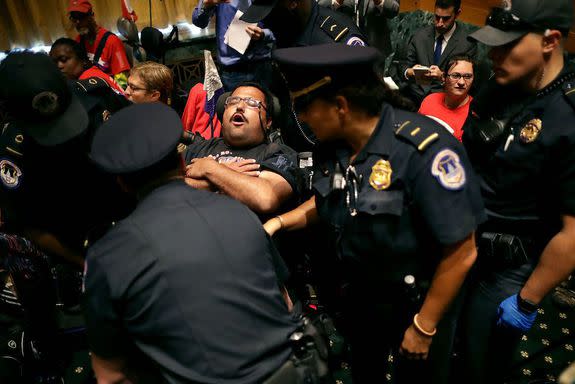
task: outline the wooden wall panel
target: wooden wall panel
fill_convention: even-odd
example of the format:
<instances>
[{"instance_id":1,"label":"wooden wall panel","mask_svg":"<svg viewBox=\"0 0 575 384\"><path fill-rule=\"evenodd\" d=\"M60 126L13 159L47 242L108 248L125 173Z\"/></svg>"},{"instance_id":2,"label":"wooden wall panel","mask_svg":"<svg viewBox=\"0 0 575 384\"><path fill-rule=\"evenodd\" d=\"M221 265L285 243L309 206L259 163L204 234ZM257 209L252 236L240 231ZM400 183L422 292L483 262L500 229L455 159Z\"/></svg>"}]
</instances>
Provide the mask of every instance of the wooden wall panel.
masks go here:
<instances>
[{"instance_id":1,"label":"wooden wall panel","mask_svg":"<svg viewBox=\"0 0 575 384\"><path fill-rule=\"evenodd\" d=\"M484 25L487 16L490 8L497 6L501 4L501 0L462 0L462 12L460 19L463 21L477 25ZM433 12L434 8L435 0L406 0L400 2L400 12L411 11L419 9ZM575 53L575 24L570 32L566 47L569 52Z\"/></svg>"}]
</instances>

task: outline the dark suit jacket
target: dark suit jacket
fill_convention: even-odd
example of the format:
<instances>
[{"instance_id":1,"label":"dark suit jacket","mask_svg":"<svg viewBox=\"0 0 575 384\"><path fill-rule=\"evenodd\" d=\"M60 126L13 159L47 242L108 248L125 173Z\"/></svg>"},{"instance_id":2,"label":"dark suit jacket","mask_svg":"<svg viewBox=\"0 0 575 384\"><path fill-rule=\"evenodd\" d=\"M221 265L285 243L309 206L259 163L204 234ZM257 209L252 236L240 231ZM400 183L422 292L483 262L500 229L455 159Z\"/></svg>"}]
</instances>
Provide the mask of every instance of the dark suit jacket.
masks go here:
<instances>
[{"instance_id":1,"label":"dark suit jacket","mask_svg":"<svg viewBox=\"0 0 575 384\"><path fill-rule=\"evenodd\" d=\"M400 75L403 76L406 70L417 64L428 66L433 65L433 61L435 44L435 29L433 25L429 25L418 30L412 37L408 46L406 61L404 66ZM467 55L476 58L477 48L476 43L467 41L468 30L458 22L457 26L441 56L438 66L442 68L451 57L459 55ZM420 86L410 79L408 90L409 96L420 104L424 97L430 93L442 90L442 86L439 82L435 82L427 86Z\"/></svg>"}]
</instances>

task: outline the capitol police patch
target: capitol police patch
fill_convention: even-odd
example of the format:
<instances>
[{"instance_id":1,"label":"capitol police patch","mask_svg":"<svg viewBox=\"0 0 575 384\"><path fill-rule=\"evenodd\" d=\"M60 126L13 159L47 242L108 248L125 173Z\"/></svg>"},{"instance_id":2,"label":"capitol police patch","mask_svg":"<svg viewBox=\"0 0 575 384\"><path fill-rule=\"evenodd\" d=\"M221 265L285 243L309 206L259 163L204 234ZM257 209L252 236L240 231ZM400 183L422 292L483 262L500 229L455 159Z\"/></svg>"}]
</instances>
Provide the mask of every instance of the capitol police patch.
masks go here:
<instances>
[{"instance_id":1,"label":"capitol police patch","mask_svg":"<svg viewBox=\"0 0 575 384\"><path fill-rule=\"evenodd\" d=\"M3 158L0 162L0 179L4 185L4 186L8 188L13 189L17 188L20 184L22 175L22 172L18 166L11 161Z\"/></svg>"},{"instance_id":2,"label":"capitol police patch","mask_svg":"<svg viewBox=\"0 0 575 384\"><path fill-rule=\"evenodd\" d=\"M435 155L432 165L431 173L437 178L442 186L450 190L457 190L463 187L466 181L466 177L465 170L461 164L459 156L452 149L444 149Z\"/></svg>"},{"instance_id":3,"label":"capitol police patch","mask_svg":"<svg viewBox=\"0 0 575 384\"><path fill-rule=\"evenodd\" d=\"M352 36L346 41L346 45L353 46L366 46L366 44L362 39L357 36Z\"/></svg>"}]
</instances>

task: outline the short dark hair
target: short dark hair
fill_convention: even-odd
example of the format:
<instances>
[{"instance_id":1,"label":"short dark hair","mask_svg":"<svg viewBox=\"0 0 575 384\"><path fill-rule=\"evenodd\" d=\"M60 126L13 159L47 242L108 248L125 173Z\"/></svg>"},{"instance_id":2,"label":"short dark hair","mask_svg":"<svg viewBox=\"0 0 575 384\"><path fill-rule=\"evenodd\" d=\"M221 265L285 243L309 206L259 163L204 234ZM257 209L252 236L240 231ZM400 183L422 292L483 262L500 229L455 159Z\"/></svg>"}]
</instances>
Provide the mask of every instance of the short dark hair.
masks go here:
<instances>
[{"instance_id":1,"label":"short dark hair","mask_svg":"<svg viewBox=\"0 0 575 384\"><path fill-rule=\"evenodd\" d=\"M330 85L324 86L301 97L300 104L307 105L316 98L332 101L339 95L345 97L353 109L363 111L370 116L379 116L385 103L397 108L415 111L415 106L398 92L390 89L372 70L363 74L357 76L356 80L344 86Z\"/></svg>"},{"instance_id":2,"label":"short dark hair","mask_svg":"<svg viewBox=\"0 0 575 384\"><path fill-rule=\"evenodd\" d=\"M470 56L466 55L458 55L451 57L446 63L442 69L444 75L447 75L450 69L454 66L460 61L464 61L468 62L472 64L473 71L475 72L476 63L474 59Z\"/></svg>"},{"instance_id":3,"label":"short dark hair","mask_svg":"<svg viewBox=\"0 0 575 384\"><path fill-rule=\"evenodd\" d=\"M233 89L232 94L236 91L237 88L242 87L252 87L256 88L261 91L264 95L266 107L265 112L266 110L266 119L268 120L274 116L274 104L273 100L274 96L268 88L264 85L260 83L251 81L244 81L239 84Z\"/></svg>"},{"instance_id":4,"label":"short dark hair","mask_svg":"<svg viewBox=\"0 0 575 384\"><path fill-rule=\"evenodd\" d=\"M65 37L63 37L56 40L52 45L50 51L52 51L55 47L62 46L68 46L74 53L79 60L83 63L91 63L88 57L87 52L83 44L81 44L72 39Z\"/></svg>"},{"instance_id":5,"label":"short dark hair","mask_svg":"<svg viewBox=\"0 0 575 384\"><path fill-rule=\"evenodd\" d=\"M461 0L436 0L435 3L435 8L448 9L446 8L454 7L454 11L456 12L461 9Z\"/></svg>"}]
</instances>

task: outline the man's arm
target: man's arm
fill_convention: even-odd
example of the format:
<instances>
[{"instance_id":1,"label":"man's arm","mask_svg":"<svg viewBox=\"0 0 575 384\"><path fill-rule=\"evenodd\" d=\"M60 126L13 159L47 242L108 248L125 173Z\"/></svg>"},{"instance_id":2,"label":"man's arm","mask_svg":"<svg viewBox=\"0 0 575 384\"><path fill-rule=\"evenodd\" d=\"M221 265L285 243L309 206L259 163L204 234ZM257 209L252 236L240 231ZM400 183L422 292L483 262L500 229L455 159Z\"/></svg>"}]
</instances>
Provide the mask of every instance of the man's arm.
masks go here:
<instances>
[{"instance_id":1,"label":"man's arm","mask_svg":"<svg viewBox=\"0 0 575 384\"><path fill-rule=\"evenodd\" d=\"M563 221L563 228L549 242L545 248L535 269L520 292L520 296L524 299L529 300L537 304L555 287L567 278L575 269L575 216L569 215L564 215L562 219Z\"/></svg>"},{"instance_id":2,"label":"man's arm","mask_svg":"<svg viewBox=\"0 0 575 384\"><path fill-rule=\"evenodd\" d=\"M281 176L273 172L267 171L261 172L258 177L251 176L237 172L209 157L193 159L191 164L188 168L187 175L195 179L203 179L207 180L222 192L246 205L256 213L272 213L276 211L282 203L290 197L293 191L289 183Z\"/></svg>"},{"instance_id":3,"label":"man's arm","mask_svg":"<svg viewBox=\"0 0 575 384\"><path fill-rule=\"evenodd\" d=\"M453 245L444 248L444 255L436 270L424 302L418 314L418 323L425 331L432 332L436 327L451 303L458 293L470 269L476 260L477 254L475 243L474 233L471 233L463 240ZM433 338L417 330L413 323L406 331L401 346L401 352L409 357L426 359Z\"/></svg>"},{"instance_id":4,"label":"man's arm","mask_svg":"<svg viewBox=\"0 0 575 384\"><path fill-rule=\"evenodd\" d=\"M192 23L196 26L200 28L206 28L208 24L216 9L217 4L222 3L229 3L229 0L199 0L197 5L193 12L192 19Z\"/></svg>"}]
</instances>

